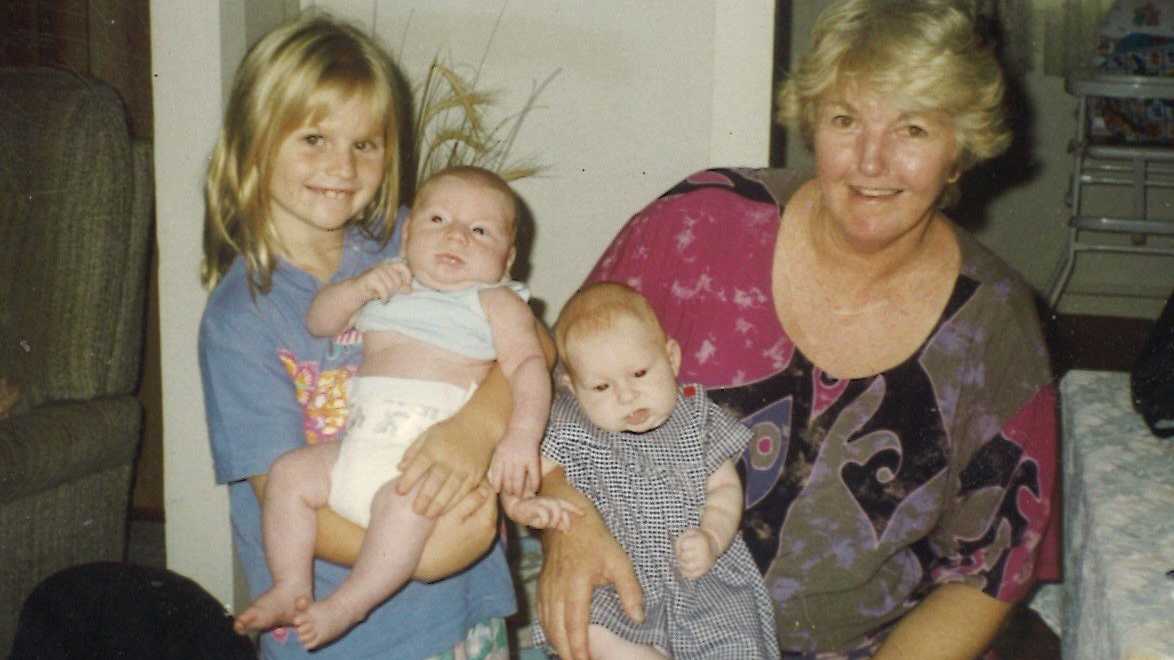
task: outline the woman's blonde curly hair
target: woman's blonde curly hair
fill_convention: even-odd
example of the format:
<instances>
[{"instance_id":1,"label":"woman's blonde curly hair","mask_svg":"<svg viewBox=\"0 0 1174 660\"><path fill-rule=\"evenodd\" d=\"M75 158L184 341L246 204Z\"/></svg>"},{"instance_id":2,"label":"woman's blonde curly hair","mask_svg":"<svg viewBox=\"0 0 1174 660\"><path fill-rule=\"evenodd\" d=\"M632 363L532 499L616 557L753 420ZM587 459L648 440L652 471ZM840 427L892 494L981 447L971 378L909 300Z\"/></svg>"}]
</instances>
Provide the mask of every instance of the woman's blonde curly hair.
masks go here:
<instances>
[{"instance_id":1,"label":"woman's blonde curly hair","mask_svg":"<svg viewBox=\"0 0 1174 660\"><path fill-rule=\"evenodd\" d=\"M368 34L321 13L308 13L271 31L249 50L237 72L225 112L223 124L208 167L205 192L204 258L200 277L206 287L213 288L238 256L243 258L251 291L269 291L281 243L270 220L269 182L272 165L282 141L294 131L326 116L334 109L358 96L368 104L372 117L383 118L384 180L368 207L354 220L372 237L386 242L394 224L383 219L392 216L399 205L399 131L393 62Z\"/></svg>"},{"instance_id":2,"label":"woman's blonde curly hair","mask_svg":"<svg viewBox=\"0 0 1174 660\"><path fill-rule=\"evenodd\" d=\"M908 111L943 111L953 119L958 151L956 166L959 175L979 162L995 157L1008 147L1012 137L1005 120L1004 79L992 45L979 36L972 4L963 0L843 0L823 10L814 27L812 49L804 55L778 92L778 122L797 127L809 150L812 146L819 105L825 94L855 83L878 95L894 99ZM958 199L957 183L950 183L940 205L947 206Z\"/></svg>"}]
</instances>

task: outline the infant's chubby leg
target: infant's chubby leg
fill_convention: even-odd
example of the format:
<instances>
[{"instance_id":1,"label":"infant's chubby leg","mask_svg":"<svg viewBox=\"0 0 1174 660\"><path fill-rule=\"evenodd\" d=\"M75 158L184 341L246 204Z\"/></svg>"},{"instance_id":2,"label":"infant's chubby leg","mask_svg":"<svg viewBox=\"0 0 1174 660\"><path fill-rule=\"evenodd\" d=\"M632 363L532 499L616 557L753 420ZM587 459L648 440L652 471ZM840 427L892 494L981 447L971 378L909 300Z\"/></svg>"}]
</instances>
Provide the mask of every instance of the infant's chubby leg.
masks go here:
<instances>
[{"instance_id":1,"label":"infant's chubby leg","mask_svg":"<svg viewBox=\"0 0 1174 660\"><path fill-rule=\"evenodd\" d=\"M313 603L295 615L294 624L303 645L308 649L317 648L340 636L363 619L377 606L401 588L412 576L435 523L432 519L416 514L412 509L412 501L418 488L403 496L396 494L393 480L379 488L372 503L370 522L355 566L341 586L329 597Z\"/></svg>"},{"instance_id":2,"label":"infant's chubby leg","mask_svg":"<svg viewBox=\"0 0 1174 660\"><path fill-rule=\"evenodd\" d=\"M297 449L280 456L271 467L262 500L262 532L267 563L273 578L273 586L254 601L234 622L234 629L239 633L262 631L294 623L295 615L308 607L313 596L312 560L317 527L316 510L326 505L330 487L330 473L338 453L338 444L332 442Z\"/></svg>"},{"instance_id":3,"label":"infant's chubby leg","mask_svg":"<svg viewBox=\"0 0 1174 660\"><path fill-rule=\"evenodd\" d=\"M603 626L593 624L588 627L588 646L591 657L598 660L667 660L668 656L650 645L637 644L626 640L613 633Z\"/></svg>"}]
</instances>

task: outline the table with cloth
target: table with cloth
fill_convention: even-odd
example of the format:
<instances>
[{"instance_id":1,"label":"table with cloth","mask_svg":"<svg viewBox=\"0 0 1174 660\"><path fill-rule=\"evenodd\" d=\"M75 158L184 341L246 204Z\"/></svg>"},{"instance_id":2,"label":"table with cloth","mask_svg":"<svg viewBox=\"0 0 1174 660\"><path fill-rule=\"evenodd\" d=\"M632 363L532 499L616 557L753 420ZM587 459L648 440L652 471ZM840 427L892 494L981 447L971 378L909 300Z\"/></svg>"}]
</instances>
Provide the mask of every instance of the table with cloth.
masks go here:
<instances>
[{"instance_id":1,"label":"table with cloth","mask_svg":"<svg viewBox=\"0 0 1174 660\"><path fill-rule=\"evenodd\" d=\"M1064 582L1042 587L1030 604L1062 638L1063 657L1069 660L1094 660L1174 658L1174 580L1165 575L1174 568L1174 441L1153 436L1132 406L1128 373L1073 371L1064 376L1061 387L1063 441Z\"/></svg>"}]
</instances>

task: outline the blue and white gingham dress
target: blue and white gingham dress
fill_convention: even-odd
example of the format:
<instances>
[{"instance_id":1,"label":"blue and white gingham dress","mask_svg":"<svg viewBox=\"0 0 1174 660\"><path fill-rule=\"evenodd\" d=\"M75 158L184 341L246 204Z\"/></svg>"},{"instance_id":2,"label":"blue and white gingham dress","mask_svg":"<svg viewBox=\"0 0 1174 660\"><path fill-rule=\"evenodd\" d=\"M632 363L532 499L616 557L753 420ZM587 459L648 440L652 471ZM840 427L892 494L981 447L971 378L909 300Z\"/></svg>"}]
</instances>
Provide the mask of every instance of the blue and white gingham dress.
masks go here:
<instances>
[{"instance_id":1,"label":"blue and white gingham dress","mask_svg":"<svg viewBox=\"0 0 1174 660\"><path fill-rule=\"evenodd\" d=\"M674 412L663 426L643 434L605 432L592 425L569 392L557 396L542 448L543 454L564 467L569 481L595 504L609 529L631 558L645 598L646 623L637 626L624 615L617 593L611 586L597 588L593 594L591 621L634 643L655 645L676 658L725 658L754 659L779 657L773 608L759 572L740 534L707 574L694 581L681 577L676 567L674 541L686 529L698 527L705 500L705 482L722 462L739 457L752 436L749 430L707 398L700 385L682 386ZM546 643L540 626L534 626L536 643Z\"/></svg>"}]
</instances>

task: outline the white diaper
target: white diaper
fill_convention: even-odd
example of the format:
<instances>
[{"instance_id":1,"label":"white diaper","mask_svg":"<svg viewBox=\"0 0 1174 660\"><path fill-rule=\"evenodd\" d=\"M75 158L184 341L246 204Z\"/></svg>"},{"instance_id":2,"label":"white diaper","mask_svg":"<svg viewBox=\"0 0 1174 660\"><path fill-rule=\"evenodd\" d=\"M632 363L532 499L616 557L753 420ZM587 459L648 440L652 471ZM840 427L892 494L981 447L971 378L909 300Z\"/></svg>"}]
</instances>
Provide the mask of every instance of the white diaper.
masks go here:
<instances>
[{"instance_id":1,"label":"white diaper","mask_svg":"<svg viewBox=\"0 0 1174 660\"><path fill-rule=\"evenodd\" d=\"M397 466L407 448L424 430L454 414L471 396L476 386L465 388L443 382L387 377L354 377L351 381L348 399L349 412L347 426L331 476L330 508L346 518L364 527L369 525L371 501L379 487L399 475Z\"/></svg>"}]
</instances>

